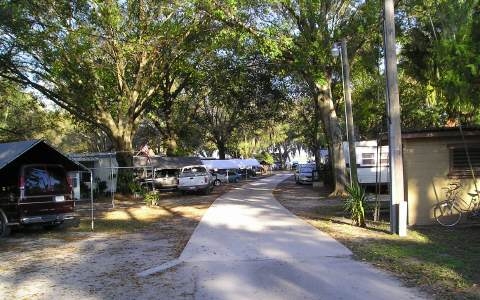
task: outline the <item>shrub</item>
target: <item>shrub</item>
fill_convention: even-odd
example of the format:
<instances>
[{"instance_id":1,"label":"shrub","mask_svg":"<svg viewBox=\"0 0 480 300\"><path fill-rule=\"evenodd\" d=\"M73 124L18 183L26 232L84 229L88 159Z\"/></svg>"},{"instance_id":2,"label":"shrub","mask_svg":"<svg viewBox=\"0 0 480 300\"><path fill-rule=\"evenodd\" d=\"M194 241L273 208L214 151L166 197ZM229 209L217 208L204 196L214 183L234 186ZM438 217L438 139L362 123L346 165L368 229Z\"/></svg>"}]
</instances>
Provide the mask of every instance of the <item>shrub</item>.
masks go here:
<instances>
[{"instance_id":1,"label":"shrub","mask_svg":"<svg viewBox=\"0 0 480 300\"><path fill-rule=\"evenodd\" d=\"M118 170L117 183L117 192L125 195L129 195L134 193L134 191L132 191L133 186L132 184L135 180L133 172L130 170L124 169L120 169Z\"/></svg>"},{"instance_id":2,"label":"shrub","mask_svg":"<svg viewBox=\"0 0 480 300\"><path fill-rule=\"evenodd\" d=\"M158 206L160 201L160 196L158 192L154 191L151 191L144 194L144 200L148 206Z\"/></svg>"},{"instance_id":3,"label":"shrub","mask_svg":"<svg viewBox=\"0 0 480 300\"><path fill-rule=\"evenodd\" d=\"M141 195L145 192L147 188L142 186L139 182L135 181L132 181L128 183L128 187L129 191L135 195Z\"/></svg>"},{"instance_id":4,"label":"shrub","mask_svg":"<svg viewBox=\"0 0 480 300\"><path fill-rule=\"evenodd\" d=\"M365 221L365 217L366 195L364 190L358 183L354 183L346 187L346 190L348 194L344 207L345 211L349 213L352 220L356 226L366 227Z\"/></svg>"}]
</instances>

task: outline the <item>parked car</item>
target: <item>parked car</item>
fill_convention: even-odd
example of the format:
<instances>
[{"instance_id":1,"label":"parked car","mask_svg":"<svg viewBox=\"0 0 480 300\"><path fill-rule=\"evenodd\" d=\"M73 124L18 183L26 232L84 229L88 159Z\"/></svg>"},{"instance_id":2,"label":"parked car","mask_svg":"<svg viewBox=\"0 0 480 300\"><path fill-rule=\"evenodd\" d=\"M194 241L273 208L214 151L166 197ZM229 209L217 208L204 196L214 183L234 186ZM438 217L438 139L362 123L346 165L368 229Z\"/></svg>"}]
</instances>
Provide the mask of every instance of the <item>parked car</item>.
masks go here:
<instances>
[{"instance_id":1,"label":"parked car","mask_svg":"<svg viewBox=\"0 0 480 300\"><path fill-rule=\"evenodd\" d=\"M315 165L313 164L299 164L296 169L295 172L294 176L295 178L295 182L298 184L304 184L302 183L310 184L312 183L315 169Z\"/></svg>"},{"instance_id":2,"label":"parked car","mask_svg":"<svg viewBox=\"0 0 480 300\"><path fill-rule=\"evenodd\" d=\"M205 194L209 194L213 187L213 179L206 166L204 165L194 165L182 167L179 174L178 183L178 190L182 192L191 191L199 191Z\"/></svg>"},{"instance_id":3,"label":"parked car","mask_svg":"<svg viewBox=\"0 0 480 300\"><path fill-rule=\"evenodd\" d=\"M238 170L230 169L219 169L212 173L212 174L214 181L213 180L214 185L218 186L222 183L235 183L241 180L242 176L236 171Z\"/></svg>"},{"instance_id":4,"label":"parked car","mask_svg":"<svg viewBox=\"0 0 480 300\"><path fill-rule=\"evenodd\" d=\"M21 166L17 174L3 178L0 183L0 236L5 236L9 234L11 226L18 226L34 224L41 224L45 227L54 227L66 222L74 222L78 221L74 214L74 210L75 204L72 195L72 187L68 180L67 173L62 165L54 164L27 164Z\"/></svg>"},{"instance_id":5,"label":"parked car","mask_svg":"<svg viewBox=\"0 0 480 300\"><path fill-rule=\"evenodd\" d=\"M159 189L173 189L177 188L178 184L178 180L179 170L177 169L159 169L154 172L155 174L153 179L150 171L148 177L140 180L140 185L148 189L156 188Z\"/></svg>"}]
</instances>

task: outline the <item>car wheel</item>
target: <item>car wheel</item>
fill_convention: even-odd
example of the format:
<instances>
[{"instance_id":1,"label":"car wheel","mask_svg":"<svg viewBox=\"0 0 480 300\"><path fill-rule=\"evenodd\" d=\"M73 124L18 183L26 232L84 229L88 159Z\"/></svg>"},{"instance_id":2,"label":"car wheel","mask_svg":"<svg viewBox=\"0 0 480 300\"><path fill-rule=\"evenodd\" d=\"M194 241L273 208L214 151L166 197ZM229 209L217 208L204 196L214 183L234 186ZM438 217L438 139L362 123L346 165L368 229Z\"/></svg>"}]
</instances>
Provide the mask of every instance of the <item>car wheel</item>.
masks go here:
<instances>
[{"instance_id":1,"label":"car wheel","mask_svg":"<svg viewBox=\"0 0 480 300\"><path fill-rule=\"evenodd\" d=\"M208 195L210 193L211 189L212 188L208 187L204 189L203 192L204 195Z\"/></svg>"},{"instance_id":2,"label":"car wheel","mask_svg":"<svg viewBox=\"0 0 480 300\"><path fill-rule=\"evenodd\" d=\"M214 182L214 185L217 186L221 185L221 181L218 179L217 178Z\"/></svg>"},{"instance_id":3,"label":"car wheel","mask_svg":"<svg viewBox=\"0 0 480 300\"><path fill-rule=\"evenodd\" d=\"M8 236L10 233L10 227L7 225L8 221L5 214L4 214L3 210L0 209L0 238Z\"/></svg>"}]
</instances>

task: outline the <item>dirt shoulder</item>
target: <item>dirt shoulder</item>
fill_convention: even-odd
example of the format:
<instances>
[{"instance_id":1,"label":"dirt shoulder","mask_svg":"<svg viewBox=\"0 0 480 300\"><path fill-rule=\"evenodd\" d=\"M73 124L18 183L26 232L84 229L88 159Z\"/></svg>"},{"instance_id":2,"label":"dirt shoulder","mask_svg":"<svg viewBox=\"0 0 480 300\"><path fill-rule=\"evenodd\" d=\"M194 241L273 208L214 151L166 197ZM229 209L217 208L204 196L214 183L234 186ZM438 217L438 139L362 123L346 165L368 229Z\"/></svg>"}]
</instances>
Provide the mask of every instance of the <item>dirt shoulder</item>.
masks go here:
<instances>
[{"instance_id":1,"label":"dirt shoulder","mask_svg":"<svg viewBox=\"0 0 480 300\"><path fill-rule=\"evenodd\" d=\"M210 195L179 195L175 193L163 192L159 207L146 207L141 199L117 198L113 209L109 198L95 204L95 232L89 231L88 204L83 205L85 209L80 228L70 228L47 231L41 228L30 228L13 232L11 237L0 241L0 250L2 262L0 269L0 289L3 299L164 299L158 293L168 286L171 279L160 276L140 278L135 275L139 272L160 265L178 257L201 218L215 199L232 188L246 182L219 186ZM191 298L191 295L173 294L164 297L179 299Z\"/></svg>"}]
</instances>

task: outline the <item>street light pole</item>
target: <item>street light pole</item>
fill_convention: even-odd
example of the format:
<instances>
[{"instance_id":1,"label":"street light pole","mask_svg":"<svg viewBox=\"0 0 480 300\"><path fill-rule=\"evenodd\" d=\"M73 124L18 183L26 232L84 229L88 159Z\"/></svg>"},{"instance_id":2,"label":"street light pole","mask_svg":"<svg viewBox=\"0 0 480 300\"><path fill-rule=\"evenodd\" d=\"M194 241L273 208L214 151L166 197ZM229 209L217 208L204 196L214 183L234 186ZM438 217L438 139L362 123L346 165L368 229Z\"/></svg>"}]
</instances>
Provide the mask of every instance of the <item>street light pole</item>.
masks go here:
<instances>
[{"instance_id":1,"label":"street light pole","mask_svg":"<svg viewBox=\"0 0 480 300\"><path fill-rule=\"evenodd\" d=\"M345 39L342 39L340 47L336 44L334 45L334 49L332 49L332 56L338 56L339 48L340 48L341 53L340 57L342 66L342 76L343 90L345 105L346 129L349 152L350 180L350 184L357 183L358 181L357 171L356 154L355 140L353 120L352 104L351 100L350 79L350 72L348 60L346 41Z\"/></svg>"}]
</instances>

